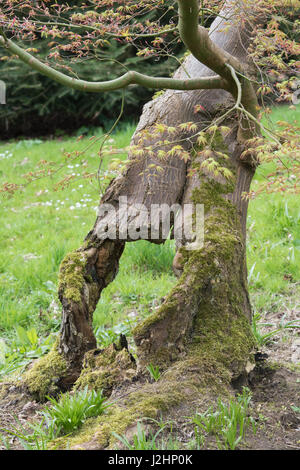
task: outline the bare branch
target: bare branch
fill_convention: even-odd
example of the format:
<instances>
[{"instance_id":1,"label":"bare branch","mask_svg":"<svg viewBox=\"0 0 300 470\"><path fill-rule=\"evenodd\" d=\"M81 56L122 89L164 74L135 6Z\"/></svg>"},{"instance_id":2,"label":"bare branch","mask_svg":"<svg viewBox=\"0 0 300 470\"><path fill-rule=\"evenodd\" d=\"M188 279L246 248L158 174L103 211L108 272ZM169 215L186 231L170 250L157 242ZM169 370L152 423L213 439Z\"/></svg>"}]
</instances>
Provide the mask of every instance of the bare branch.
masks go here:
<instances>
[{"instance_id":1,"label":"bare branch","mask_svg":"<svg viewBox=\"0 0 300 470\"><path fill-rule=\"evenodd\" d=\"M42 62L2 35L0 35L0 45L8 49L13 54L17 55L22 61L26 63L32 68L55 81L60 83L65 86L75 89L88 92L100 92L111 91L124 88L130 85L134 84L143 86L147 88L160 89L190 90L201 89L228 89L227 81L220 77L215 76L187 79L182 80L164 77L152 77L133 71L128 72L116 79L100 82L91 82L73 78L63 73L58 71Z\"/></svg>"}]
</instances>

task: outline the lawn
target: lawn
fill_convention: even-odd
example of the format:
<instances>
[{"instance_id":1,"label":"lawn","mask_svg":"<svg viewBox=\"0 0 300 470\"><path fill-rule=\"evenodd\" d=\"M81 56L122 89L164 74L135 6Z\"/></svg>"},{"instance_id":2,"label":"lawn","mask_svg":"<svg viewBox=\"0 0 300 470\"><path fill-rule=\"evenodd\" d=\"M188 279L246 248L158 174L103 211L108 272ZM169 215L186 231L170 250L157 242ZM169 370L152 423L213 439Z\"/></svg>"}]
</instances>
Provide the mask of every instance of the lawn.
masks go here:
<instances>
[{"instance_id":1,"label":"lawn","mask_svg":"<svg viewBox=\"0 0 300 470\"><path fill-rule=\"evenodd\" d=\"M0 144L0 184L6 181L19 182L24 174L34 170L40 160L62 162L66 153L73 155L62 170L51 177L41 179L31 183L22 191L14 194L1 196L0 261L0 377L47 351L55 338L60 326L60 308L56 293L59 266L65 254L79 246L94 223L99 197L99 186L97 180L82 178L82 171L94 172L98 169L98 144L91 145L90 135L86 135L78 141L76 137L63 137L50 140L21 140ZM300 264L300 218L299 195L265 194L251 201L249 207L247 256L250 292L255 313L260 317L270 312L277 312L286 305L294 306L299 298ZM130 330L137 320L149 314L166 294L175 281L171 267L175 244L169 240L163 247L141 241L132 244L127 244L116 280L105 290L94 314L94 327L99 344L106 345L115 339L120 332L130 334ZM120 149L127 147L135 126L127 125L112 135L108 144ZM293 120L299 118L299 110L291 111L281 107L272 114L274 122L283 118ZM64 189L54 190L63 173L73 177L71 184ZM257 169L252 188L257 187L264 178L268 168L262 166ZM107 158L103 158L102 175L110 177ZM125 153L120 150L116 157L125 159ZM95 133L101 139L101 129ZM75 151L80 153L73 159Z\"/></svg>"}]
</instances>

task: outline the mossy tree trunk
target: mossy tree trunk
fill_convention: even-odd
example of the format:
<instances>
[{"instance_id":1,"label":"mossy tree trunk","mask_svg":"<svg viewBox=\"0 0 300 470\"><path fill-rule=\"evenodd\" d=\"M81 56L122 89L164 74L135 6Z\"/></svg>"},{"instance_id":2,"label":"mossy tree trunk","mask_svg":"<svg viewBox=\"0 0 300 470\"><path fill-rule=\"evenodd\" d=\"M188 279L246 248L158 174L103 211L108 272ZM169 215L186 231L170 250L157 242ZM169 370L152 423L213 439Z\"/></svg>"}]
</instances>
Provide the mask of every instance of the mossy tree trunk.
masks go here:
<instances>
[{"instance_id":1,"label":"mossy tree trunk","mask_svg":"<svg viewBox=\"0 0 300 470\"><path fill-rule=\"evenodd\" d=\"M239 162L239 145L231 156L230 168L234 175L234 182L229 183L223 178L214 178L199 168L201 162L195 161L191 164L196 170L194 176L188 179L182 203L203 204L205 209L204 228L204 245L200 249L188 250L182 245L175 258L176 268L179 280L157 312L149 317L134 329L134 338L137 346L140 364L144 366L150 362L164 366L189 354L196 344L206 351L208 338L215 337L215 345L211 355L211 360L218 349L227 349L228 358L231 356L234 375L242 373L253 345L250 327L251 309L248 292L245 244L246 237L245 226L247 202L242 199L242 192L248 192L253 173L253 168L245 166ZM237 358L234 352L234 342L243 339L244 343L250 345L250 349L245 348L244 355L240 350ZM224 325L227 324L225 338L219 337L224 335ZM241 322L245 325L239 329L235 327Z\"/></svg>"},{"instance_id":2,"label":"mossy tree trunk","mask_svg":"<svg viewBox=\"0 0 300 470\"><path fill-rule=\"evenodd\" d=\"M86 353L97 347L92 328L92 316L102 291L117 275L119 259L127 242L134 242L134 236L123 233L118 224L116 240L104 239L102 235L111 220L111 214L104 210L107 203L115 208L115 213L121 213L120 200L125 197L129 208L142 203L150 213L152 204L181 204L203 204L205 213L204 224L204 246L190 251L186 246L188 240L178 239L174 268L179 277L177 283L158 310L132 331L137 346L138 370L144 370L146 364L152 363L165 370L174 363L187 370L214 375L216 380L237 380L244 372L254 345L250 327L251 311L247 287L246 250L246 229L247 201L243 197L243 192L248 192L255 169L254 163L241 159L246 141L257 132L234 111L221 124L231 130L223 137L218 130L210 144L215 160L232 174L230 179L223 174L214 175L206 169L192 136L185 132L175 138L184 139L184 145L191 158L187 162L175 154L162 161L158 154L160 146L150 153L146 151L140 156L130 155L130 163L126 172L111 183L99 204L100 213L93 228L87 236L83 246L66 257L61 266L59 288L59 295L63 308L59 351L68 366L60 378L59 387L69 389L80 375ZM132 140L133 145L140 145L141 140L144 149L170 136L166 133L155 135L155 126L159 123L174 127L184 122L195 122L198 132L234 106L238 90L233 89L231 93L223 90L167 91L146 105ZM230 21L217 18L211 27L210 38L218 46L231 54L247 68L247 53L248 35L233 22L229 28ZM213 72L190 54L176 73L175 78L210 76ZM161 231L159 239L151 240L151 220L146 217L142 232L149 241L162 244L166 239ZM129 218L132 227L141 222L141 215L135 210ZM251 93L247 97L244 90L244 102L251 101L251 107L255 108ZM172 144L162 147L166 151Z\"/></svg>"}]
</instances>

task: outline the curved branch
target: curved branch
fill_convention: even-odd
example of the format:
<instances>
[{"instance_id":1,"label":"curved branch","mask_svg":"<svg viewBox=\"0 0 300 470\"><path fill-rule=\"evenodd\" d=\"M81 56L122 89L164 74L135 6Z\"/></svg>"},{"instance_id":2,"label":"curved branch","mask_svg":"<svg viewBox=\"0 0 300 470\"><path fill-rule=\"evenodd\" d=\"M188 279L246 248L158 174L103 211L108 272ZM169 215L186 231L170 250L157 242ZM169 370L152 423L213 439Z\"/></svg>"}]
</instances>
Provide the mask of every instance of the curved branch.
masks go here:
<instances>
[{"instance_id":1,"label":"curved branch","mask_svg":"<svg viewBox=\"0 0 300 470\"><path fill-rule=\"evenodd\" d=\"M179 16L179 21L178 25L180 36L186 47L190 50L194 57L210 69L230 83L234 83L232 79L231 73L226 64L228 63L238 71L242 71L242 65L237 59L214 43L210 38L207 29L199 25L199 13L200 9L198 0L177 0Z\"/></svg>"},{"instance_id":2,"label":"curved branch","mask_svg":"<svg viewBox=\"0 0 300 470\"><path fill-rule=\"evenodd\" d=\"M100 82L91 82L73 78L45 64L18 46L13 42L0 34L0 46L6 47L12 54L16 54L21 60L29 65L33 69L61 84L70 88L88 92L99 92L112 91L124 88L130 85L134 84L143 86L147 88L160 89L188 90L203 89L228 89L228 85L225 79L218 76L196 78L192 79L186 79L182 80L165 77L152 77L133 71L128 72L116 79Z\"/></svg>"},{"instance_id":3,"label":"curved branch","mask_svg":"<svg viewBox=\"0 0 300 470\"><path fill-rule=\"evenodd\" d=\"M239 109L241 106L254 118L250 121L243 116L240 127L239 136L244 138L248 138L259 130L257 125L253 125L256 120L258 112L258 103L255 90L245 71L245 66L242 62L220 47L210 39L208 31L203 27L199 25L199 4L198 0L177 0L179 12L179 21L178 25L181 38L194 57L207 67L224 79L228 85L227 89L232 95L236 101L235 109ZM236 6L236 2L232 0L227 0L223 10L225 15L229 16L233 11ZM239 9L247 3L249 9L253 0L246 2L242 0ZM236 74L238 74L244 78L239 82Z\"/></svg>"}]
</instances>

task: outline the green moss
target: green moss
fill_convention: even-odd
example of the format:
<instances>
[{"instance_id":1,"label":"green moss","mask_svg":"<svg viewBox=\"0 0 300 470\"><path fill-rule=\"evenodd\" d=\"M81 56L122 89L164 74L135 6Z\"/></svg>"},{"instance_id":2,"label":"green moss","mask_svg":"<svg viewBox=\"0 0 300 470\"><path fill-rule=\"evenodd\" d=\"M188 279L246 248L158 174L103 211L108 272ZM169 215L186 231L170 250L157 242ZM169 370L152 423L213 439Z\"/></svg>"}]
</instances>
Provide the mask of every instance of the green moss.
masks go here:
<instances>
[{"instance_id":1,"label":"green moss","mask_svg":"<svg viewBox=\"0 0 300 470\"><path fill-rule=\"evenodd\" d=\"M152 97L152 100L154 100L161 96L165 93L165 90L161 90L157 91Z\"/></svg>"},{"instance_id":2,"label":"green moss","mask_svg":"<svg viewBox=\"0 0 300 470\"><path fill-rule=\"evenodd\" d=\"M155 323L163 319L168 312L172 314L173 310L176 305L176 299L173 294L175 293L173 288L168 295L166 299L164 304L154 313L150 315L142 322L135 327L132 332L135 337L144 334L149 327Z\"/></svg>"},{"instance_id":3,"label":"green moss","mask_svg":"<svg viewBox=\"0 0 300 470\"><path fill-rule=\"evenodd\" d=\"M232 313L224 312L220 312L220 315L210 315L208 312L197 319L195 326L196 332L189 353L199 364L210 364L214 371L216 377L223 378L228 377L230 382L238 377L245 369L246 363L255 349L255 338L253 337L250 325L243 313L239 315Z\"/></svg>"},{"instance_id":4,"label":"green moss","mask_svg":"<svg viewBox=\"0 0 300 470\"><path fill-rule=\"evenodd\" d=\"M229 202L225 200L224 209L219 206L206 220L205 227L206 234L205 247L201 250L186 254L186 262L184 274L184 280L189 277L189 286L197 292L202 301L199 306L199 311L195 318L193 328L193 336L188 354L201 364L208 364L215 369L215 374L221 378L230 375L230 380L237 377L244 369L246 363L251 353L255 348L255 341L249 320L245 314L245 288L241 263L244 258L244 251L236 208Z\"/></svg>"},{"instance_id":5,"label":"green moss","mask_svg":"<svg viewBox=\"0 0 300 470\"><path fill-rule=\"evenodd\" d=\"M85 269L86 261L85 256L80 252L74 252L67 255L64 259L62 263L60 268L59 279L59 292L63 292L63 296L68 300L78 303L81 301L82 291L84 280Z\"/></svg>"},{"instance_id":6,"label":"green moss","mask_svg":"<svg viewBox=\"0 0 300 470\"><path fill-rule=\"evenodd\" d=\"M67 369L67 364L63 357L60 354L58 350L58 340L53 346L49 353L44 356L36 362L34 364L31 369L24 374L23 381L29 392L35 396L39 400L44 402L46 395L54 395L60 391L57 385L58 381Z\"/></svg>"},{"instance_id":7,"label":"green moss","mask_svg":"<svg viewBox=\"0 0 300 470\"><path fill-rule=\"evenodd\" d=\"M87 420L85 424L81 427L80 431L76 432L71 436L63 437L56 439L48 445L49 450L54 449L68 449L72 450L99 449L109 448L110 443L117 441L112 435L113 431L121 435L132 425L136 422L139 416L132 413L132 410L125 410L115 404L113 407L109 408L107 414Z\"/></svg>"},{"instance_id":8,"label":"green moss","mask_svg":"<svg viewBox=\"0 0 300 470\"><path fill-rule=\"evenodd\" d=\"M109 396L114 386L118 385L126 380L131 380L136 373L135 366L128 351L125 348L120 350L113 344L112 344L102 351L97 350L93 350L86 353L82 370L80 375L75 384L75 389L85 388L87 386L91 389L98 390L102 390L106 396Z\"/></svg>"}]
</instances>

